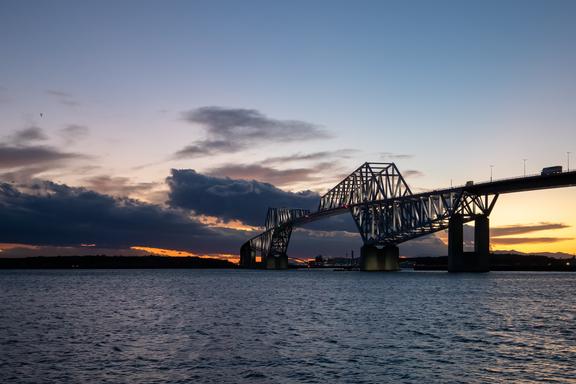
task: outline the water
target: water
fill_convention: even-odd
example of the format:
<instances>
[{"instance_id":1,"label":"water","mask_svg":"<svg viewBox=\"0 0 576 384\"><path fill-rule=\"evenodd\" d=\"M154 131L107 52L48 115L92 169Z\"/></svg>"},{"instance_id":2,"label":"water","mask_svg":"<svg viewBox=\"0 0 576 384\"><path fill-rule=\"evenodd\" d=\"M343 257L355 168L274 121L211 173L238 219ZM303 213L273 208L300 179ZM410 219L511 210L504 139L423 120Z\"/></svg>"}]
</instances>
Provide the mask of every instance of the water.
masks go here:
<instances>
[{"instance_id":1,"label":"water","mask_svg":"<svg viewBox=\"0 0 576 384\"><path fill-rule=\"evenodd\" d=\"M60 271L0 271L0 383L395 383L576 382L576 273L521 273L451 274L436 272L367 273L321 271L169 270L64 270Z\"/></svg>"}]
</instances>

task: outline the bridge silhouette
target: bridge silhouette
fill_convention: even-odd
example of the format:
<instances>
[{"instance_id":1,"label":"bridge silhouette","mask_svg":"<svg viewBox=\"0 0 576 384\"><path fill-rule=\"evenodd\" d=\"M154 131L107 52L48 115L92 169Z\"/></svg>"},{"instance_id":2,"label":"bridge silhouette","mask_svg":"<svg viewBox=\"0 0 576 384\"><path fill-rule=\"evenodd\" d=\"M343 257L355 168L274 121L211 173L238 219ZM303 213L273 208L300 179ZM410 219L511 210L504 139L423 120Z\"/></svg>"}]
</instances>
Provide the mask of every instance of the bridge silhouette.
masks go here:
<instances>
[{"instance_id":1,"label":"bridge silhouette","mask_svg":"<svg viewBox=\"0 0 576 384\"><path fill-rule=\"evenodd\" d=\"M399 269L399 251L398 244L419 237L443 230L448 229L448 270L452 272L489 272L489 216L500 194L563 187L576 186L576 171L562 173L558 166L553 172L474 184L470 181L466 185L414 194L394 163L365 163L321 197L318 209L314 212L305 209L285 208L268 208L265 224L265 231L244 243L240 250L240 266L248 268L285 269L289 266L287 252L293 228L328 217L349 212L352 216L363 241L360 258L360 269L364 271L393 271ZM474 220L474 252L464 252L463 225Z\"/></svg>"}]
</instances>

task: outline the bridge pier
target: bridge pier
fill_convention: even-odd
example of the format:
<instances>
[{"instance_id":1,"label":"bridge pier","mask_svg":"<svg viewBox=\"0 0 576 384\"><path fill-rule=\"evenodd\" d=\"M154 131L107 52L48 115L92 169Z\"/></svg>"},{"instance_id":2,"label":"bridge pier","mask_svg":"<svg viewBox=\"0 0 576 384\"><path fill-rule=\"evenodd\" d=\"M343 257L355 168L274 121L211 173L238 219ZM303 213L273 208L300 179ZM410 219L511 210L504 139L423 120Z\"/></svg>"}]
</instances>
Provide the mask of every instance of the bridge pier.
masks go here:
<instances>
[{"instance_id":1,"label":"bridge pier","mask_svg":"<svg viewBox=\"0 0 576 384\"><path fill-rule=\"evenodd\" d=\"M266 259L266 263L265 268L269 270L283 270L288 269L288 257L286 253L276 256L268 256Z\"/></svg>"},{"instance_id":2,"label":"bridge pier","mask_svg":"<svg viewBox=\"0 0 576 384\"><path fill-rule=\"evenodd\" d=\"M474 252L464 252L463 247L463 217L459 214L454 214L449 222L448 243L448 272L488 272L490 259L489 250L489 219L487 215L478 215L475 219L474 242Z\"/></svg>"},{"instance_id":3,"label":"bridge pier","mask_svg":"<svg viewBox=\"0 0 576 384\"><path fill-rule=\"evenodd\" d=\"M397 271L400 269L399 264L399 248L395 245L389 245L379 248L377 246L365 244L361 247L360 264L360 269L363 271Z\"/></svg>"},{"instance_id":4,"label":"bridge pier","mask_svg":"<svg viewBox=\"0 0 576 384\"><path fill-rule=\"evenodd\" d=\"M251 268L255 267L255 253L252 249L250 243L251 242L244 243L240 250L240 261L239 266L242 268Z\"/></svg>"}]
</instances>

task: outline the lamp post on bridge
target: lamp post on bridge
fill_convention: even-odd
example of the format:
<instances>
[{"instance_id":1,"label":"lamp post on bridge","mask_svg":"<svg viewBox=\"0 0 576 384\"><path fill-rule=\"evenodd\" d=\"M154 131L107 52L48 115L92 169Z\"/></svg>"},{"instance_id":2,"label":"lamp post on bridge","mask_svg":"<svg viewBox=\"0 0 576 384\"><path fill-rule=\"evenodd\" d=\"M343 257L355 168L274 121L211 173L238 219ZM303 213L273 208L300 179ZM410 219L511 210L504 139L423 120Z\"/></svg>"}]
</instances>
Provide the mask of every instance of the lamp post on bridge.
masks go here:
<instances>
[{"instance_id":1,"label":"lamp post on bridge","mask_svg":"<svg viewBox=\"0 0 576 384\"><path fill-rule=\"evenodd\" d=\"M494 165L490 165L490 182L494 181L493 180L493 171Z\"/></svg>"},{"instance_id":2,"label":"lamp post on bridge","mask_svg":"<svg viewBox=\"0 0 576 384\"><path fill-rule=\"evenodd\" d=\"M567 170L569 173L570 169L570 156L571 152L567 152Z\"/></svg>"},{"instance_id":3,"label":"lamp post on bridge","mask_svg":"<svg viewBox=\"0 0 576 384\"><path fill-rule=\"evenodd\" d=\"M523 161L523 172L525 178L526 176L526 163L527 159L524 158Z\"/></svg>"}]
</instances>

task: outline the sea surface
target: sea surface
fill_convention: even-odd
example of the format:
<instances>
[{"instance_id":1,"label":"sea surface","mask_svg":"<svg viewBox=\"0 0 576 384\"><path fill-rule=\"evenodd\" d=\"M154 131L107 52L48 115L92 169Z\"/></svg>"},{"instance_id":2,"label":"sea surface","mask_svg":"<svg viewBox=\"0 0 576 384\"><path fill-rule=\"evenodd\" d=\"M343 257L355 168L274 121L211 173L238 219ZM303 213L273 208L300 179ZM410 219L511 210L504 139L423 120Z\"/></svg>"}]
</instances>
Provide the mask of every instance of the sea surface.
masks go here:
<instances>
[{"instance_id":1,"label":"sea surface","mask_svg":"<svg viewBox=\"0 0 576 384\"><path fill-rule=\"evenodd\" d=\"M364 273L323 270L276 271L235 270L19 270L0 272L0 383L501 383L576 383L576 273L494 272L484 274L450 274L443 272Z\"/></svg>"}]
</instances>

